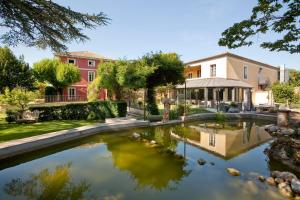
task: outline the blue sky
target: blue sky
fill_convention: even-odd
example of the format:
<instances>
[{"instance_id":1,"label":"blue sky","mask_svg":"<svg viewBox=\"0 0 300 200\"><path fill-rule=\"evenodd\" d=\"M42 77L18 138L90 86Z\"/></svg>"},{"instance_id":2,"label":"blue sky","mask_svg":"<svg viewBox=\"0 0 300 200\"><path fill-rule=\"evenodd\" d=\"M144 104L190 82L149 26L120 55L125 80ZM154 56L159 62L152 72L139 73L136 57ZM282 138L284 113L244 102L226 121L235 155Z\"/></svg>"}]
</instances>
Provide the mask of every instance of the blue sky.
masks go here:
<instances>
[{"instance_id":1,"label":"blue sky","mask_svg":"<svg viewBox=\"0 0 300 200\"><path fill-rule=\"evenodd\" d=\"M222 32L234 23L246 18L250 16L252 7L256 4L256 0L245 1L237 0L159 0L62 0L56 0L57 3L68 6L75 10L85 12L93 13L104 12L112 19L108 26L100 27L93 30L86 30L83 32L91 38L84 43L71 43L67 45L70 51L93 51L111 58L124 58L133 59L139 57L148 52L152 51L177 52L184 62L212 55L229 51L233 53L277 66L285 64L289 67L300 69L300 58L299 54L292 54L280 52L271 52L261 48L257 45L230 50L226 48L217 46L218 40ZM33 48L28 48L20 45L12 49L16 54L25 56L25 60L31 64L40 59L53 56L52 52L48 49L44 50ZM270 39L274 36L267 36L259 35L255 37L255 41L259 42L265 39Z\"/></svg>"}]
</instances>

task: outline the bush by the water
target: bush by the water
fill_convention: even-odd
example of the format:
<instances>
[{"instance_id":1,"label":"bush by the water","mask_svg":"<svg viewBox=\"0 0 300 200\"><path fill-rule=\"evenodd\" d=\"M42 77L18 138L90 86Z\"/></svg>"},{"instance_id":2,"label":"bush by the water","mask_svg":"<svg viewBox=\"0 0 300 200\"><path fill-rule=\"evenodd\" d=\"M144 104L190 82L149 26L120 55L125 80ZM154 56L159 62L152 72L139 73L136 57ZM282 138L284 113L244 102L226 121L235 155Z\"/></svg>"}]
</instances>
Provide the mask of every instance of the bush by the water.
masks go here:
<instances>
[{"instance_id":1,"label":"bush by the water","mask_svg":"<svg viewBox=\"0 0 300 200\"><path fill-rule=\"evenodd\" d=\"M7 110L6 113L6 117L5 118L6 122L11 123L16 121L17 119L17 117L19 113L16 111L11 110Z\"/></svg>"},{"instance_id":2,"label":"bush by the water","mask_svg":"<svg viewBox=\"0 0 300 200\"><path fill-rule=\"evenodd\" d=\"M36 110L40 111L39 119L40 121L59 120L83 120L87 119L92 120L109 118L118 117L125 117L127 113L127 103L124 101L96 101L98 102L79 103L69 104L57 106L33 106L29 108L32 111Z\"/></svg>"}]
</instances>

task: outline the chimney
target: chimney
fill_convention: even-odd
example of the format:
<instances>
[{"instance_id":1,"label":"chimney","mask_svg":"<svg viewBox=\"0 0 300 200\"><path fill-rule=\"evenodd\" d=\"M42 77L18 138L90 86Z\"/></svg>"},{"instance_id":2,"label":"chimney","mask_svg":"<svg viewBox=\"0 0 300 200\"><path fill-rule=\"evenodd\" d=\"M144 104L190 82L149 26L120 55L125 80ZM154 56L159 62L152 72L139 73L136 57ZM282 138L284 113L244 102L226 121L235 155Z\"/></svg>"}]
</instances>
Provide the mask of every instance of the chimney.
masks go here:
<instances>
[{"instance_id":1,"label":"chimney","mask_svg":"<svg viewBox=\"0 0 300 200\"><path fill-rule=\"evenodd\" d=\"M285 65L281 65L280 68L280 75L279 77L280 83L287 83L289 80L289 72L288 67L287 69Z\"/></svg>"}]
</instances>

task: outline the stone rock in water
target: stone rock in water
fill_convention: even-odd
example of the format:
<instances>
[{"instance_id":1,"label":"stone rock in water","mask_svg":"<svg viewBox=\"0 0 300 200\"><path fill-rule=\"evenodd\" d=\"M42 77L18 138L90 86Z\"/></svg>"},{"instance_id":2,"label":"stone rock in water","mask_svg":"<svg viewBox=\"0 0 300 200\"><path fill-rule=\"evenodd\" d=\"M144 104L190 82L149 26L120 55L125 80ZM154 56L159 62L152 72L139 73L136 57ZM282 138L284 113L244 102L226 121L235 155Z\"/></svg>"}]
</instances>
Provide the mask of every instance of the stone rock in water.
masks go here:
<instances>
[{"instance_id":1,"label":"stone rock in water","mask_svg":"<svg viewBox=\"0 0 300 200\"><path fill-rule=\"evenodd\" d=\"M280 129L281 135L289 135L287 136L292 135L295 133L295 130L288 128L289 129L285 128L282 128Z\"/></svg>"},{"instance_id":2,"label":"stone rock in water","mask_svg":"<svg viewBox=\"0 0 300 200\"><path fill-rule=\"evenodd\" d=\"M281 178L275 178L275 181L277 184L284 183L284 180Z\"/></svg>"},{"instance_id":3,"label":"stone rock in water","mask_svg":"<svg viewBox=\"0 0 300 200\"><path fill-rule=\"evenodd\" d=\"M286 187L279 188L280 193L284 196L287 197L289 197L290 198L294 196L293 192L290 186L288 185L284 186Z\"/></svg>"},{"instance_id":4,"label":"stone rock in water","mask_svg":"<svg viewBox=\"0 0 300 200\"><path fill-rule=\"evenodd\" d=\"M294 179L297 179L297 176L294 174L290 172L286 172L272 171L271 174L272 177L275 178L280 178L284 180L285 181L291 182L293 178Z\"/></svg>"},{"instance_id":5,"label":"stone rock in water","mask_svg":"<svg viewBox=\"0 0 300 200\"><path fill-rule=\"evenodd\" d=\"M268 177L266 180L266 181L269 185L274 186L276 185L275 179L272 177Z\"/></svg>"},{"instance_id":6,"label":"stone rock in water","mask_svg":"<svg viewBox=\"0 0 300 200\"><path fill-rule=\"evenodd\" d=\"M203 159L198 159L198 161L197 161L199 165L205 165L206 163L207 162Z\"/></svg>"},{"instance_id":7,"label":"stone rock in water","mask_svg":"<svg viewBox=\"0 0 300 200\"><path fill-rule=\"evenodd\" d=\"M300 195L300 181L296 179L292 179L291 184L292 191L297 194Z\"/></svg>"},{"instance_id":8,"label":"stone rock in water","mask_svg":"<svg viewBox=\"0 0 300 200\"><path fill-rule=\"evenodd\" d=\"M153 140L149 143L154 144L156 144L156 142L157 141Z\"/></svg>"},{"instance_id":9,"label":"stone rock in water","mask_svg":"<svg viewBox=\"0 0 300 200\"><path fill-rule=\"evenodd\" d=\"M240 176L240 172L236 169L232 168L227 168L227 171L230 175L235 176Z\"/></svg>"},{"instance_id":10,"label":"stone rock in water","mask_svg":"<svg viewBox=\"0 0 300 200\"><path fill-rule=\"evenodd\" d=\"M139 134L135 132L136 133L134 133L131 135L135 138L140 138L140 134Z\"/></svg>"},{"instance_id":11,"label":"stone rock in water","mask_svg":"<svg viewBox=\"0 0 300 200\"><path fill-rule=\"evenodd\" d=\"M277 132L278 131L278 127L276 126L272 126L267 129L271 132Z\"/></svg>"},{"instance_id":12,"label":"stone rock in water","mask_svg":"<svg viewBox=\"0 0 300 200\"><path fill-rule=\"evenodd\" d=\"M279 184L278 185L279 190L280 189L284 188L288 186L288 183L284 182L283 182Z\"/></svg>"},{"instance_id":13,"label":"stone rock in water","mask_svg":"<svg viewBox=\"0 0 300 200\"><path fill-rule=\"evenodd\" d=\"M258 180L262 182L266 181L265 180L265 177L261 175L257 177Z\"/></svg>"}]
</instances>

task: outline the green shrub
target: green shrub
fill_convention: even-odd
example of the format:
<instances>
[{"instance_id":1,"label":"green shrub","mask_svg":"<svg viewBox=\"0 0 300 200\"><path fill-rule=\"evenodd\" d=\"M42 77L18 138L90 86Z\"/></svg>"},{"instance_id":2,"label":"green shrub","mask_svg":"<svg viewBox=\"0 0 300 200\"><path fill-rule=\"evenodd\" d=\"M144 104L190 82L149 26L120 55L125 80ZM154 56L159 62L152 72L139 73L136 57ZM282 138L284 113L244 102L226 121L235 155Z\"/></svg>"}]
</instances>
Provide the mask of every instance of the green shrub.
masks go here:
<instances>
[{"instance_id":1,"label":"green shrub","mask_svg":"<svg viewBox=\"0 0 300 200\"><path fill-rule=\"evenodd\" d=\"M178 119L179 116L177 112L175 111L177 110L170 110L169 114L169 118L170 120L174 120Z\"/></svg>"},{"instance_id":2,"label":"green shrub","mask_svg":"<svg viewBox=\"0 0 300 200\"><path fill-rule=\"evenodd\" d=\"M217 112L216 115L216 121L219 123L224 123L226 119L226 117L223 112Z\"/></svg>"},{"instance_id":3,"label":"green shrub","mask_svg":"<svg viewBox=\"0 0 300 200\"><path fill-rule=\"evenodd\" d=\"M6 113L6 117L5 118L6 122L11 123L16 121L17 119L17 117L19 113L16 111L11 110L7 110Z\"/></svg>"},{"instance_id":4,"label":"green shrub","mask_svg":"<svg viewBox=\"0 0 300 200\"><path fill-rule=\"evenodd\" d=\"M183 104L179 104L177 105L176 105L175 109L174 109L178 116L183 116L184 114L185 105ZM192 105L188 104L186 106L186 115L188 115L188 114L191 110L191 106Z\"/></svg>"},{"instance_id":5,"label":"green shrub","mask_svg":"<svg viewBox=\"0 0 300 200\"><path fill-rule=\"evenodd\" d=\"M57 106L34 106L30 107L31 112L32 111L36 110L40 111L39 119L40 121L61 120L74 120L97 119L101 119L117 117L122 117L126 116L127 112L127 105L125 101L119 101L115 102L107 101L96 101L98 102L79 103L69 104Z\"/></svg>"}]
</instances>

